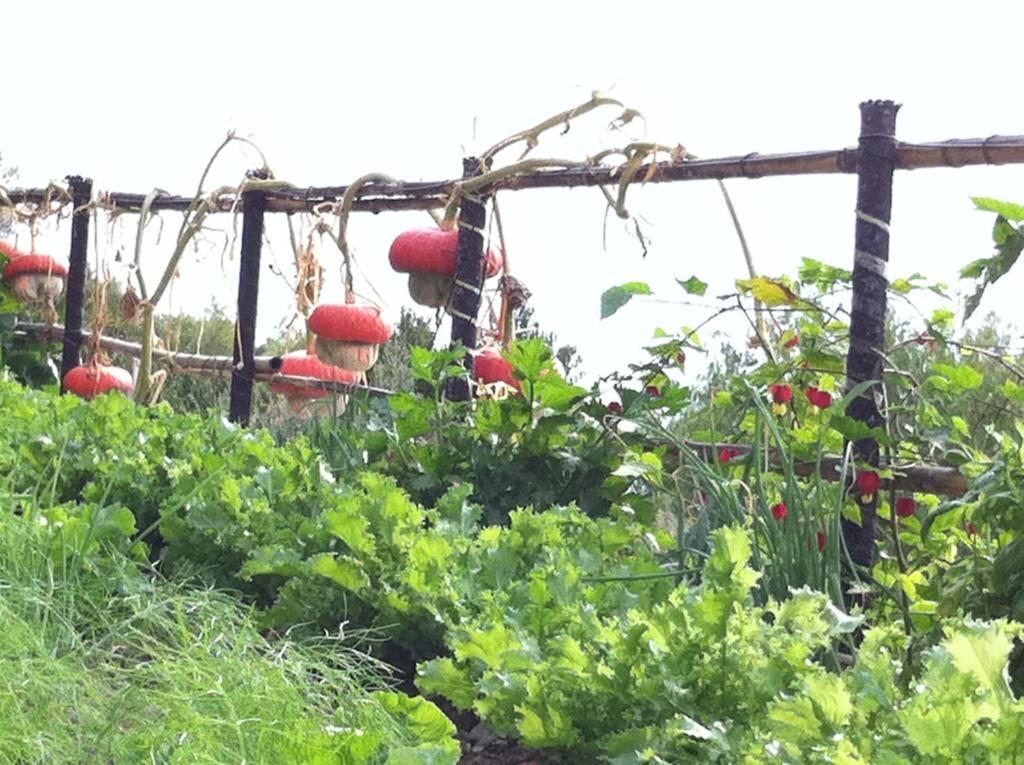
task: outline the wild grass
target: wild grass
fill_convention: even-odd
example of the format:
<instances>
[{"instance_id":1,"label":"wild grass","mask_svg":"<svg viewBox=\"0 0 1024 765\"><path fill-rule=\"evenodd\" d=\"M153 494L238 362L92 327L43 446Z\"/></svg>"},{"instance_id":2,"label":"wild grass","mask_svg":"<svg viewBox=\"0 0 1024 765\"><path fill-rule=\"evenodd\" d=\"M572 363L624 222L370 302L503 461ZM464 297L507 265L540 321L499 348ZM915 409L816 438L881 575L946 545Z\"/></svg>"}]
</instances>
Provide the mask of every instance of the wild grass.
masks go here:
<instances>
[{"instance_id":1,"label":"wild grass","mask_svg":"<svg viewBox=\"0 0 1024 765\"><path fill-rule=\"evenodd\" d=\"M78 763L354 763L384 761L389 751L418 741L419 732L410 731L408 706L420 703L386 691L386 668L354 648L351 639L340 636L298 641L284 637L269 641L260 634L251 613L229 595L170 582L142 569L126 550L85 543L104 513L92 512L87 530L30 508L30 502L0 492L0 763L12 765Z\"/></svg>"}]
</instances>

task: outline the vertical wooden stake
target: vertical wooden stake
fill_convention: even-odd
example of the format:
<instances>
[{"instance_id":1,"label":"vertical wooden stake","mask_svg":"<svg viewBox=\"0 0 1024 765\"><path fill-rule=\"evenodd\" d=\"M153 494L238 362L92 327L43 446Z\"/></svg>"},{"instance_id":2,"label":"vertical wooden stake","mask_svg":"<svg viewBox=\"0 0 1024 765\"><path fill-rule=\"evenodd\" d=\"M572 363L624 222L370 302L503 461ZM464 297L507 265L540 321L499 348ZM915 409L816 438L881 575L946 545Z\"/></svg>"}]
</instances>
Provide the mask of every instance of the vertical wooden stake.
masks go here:
<instances>
[{"instance_id":1,"label":"vertical wooden stake","mask_svg":"<svg viewBox=\"0 0 1024 765\"><path fill-rule=\"evenodd\" d=\"M81 349L84 339L82 332L84 321L85 290L87 274L89 219L89 210L87 206L91 200L92 179L69 175L66 179L70 187L74 210L72 220L68 278L67 276L61 371L61 393L65 392L63 380L68 371L81 364Z\"/></svg>"},{"instance_id":2,"label":"vertical wooden stake","mask_svg":"<svg viewBox=\"0 0 1024 765\"><path fill-rule=\"evenodd\" d=\"M453 348L460 343L470 352L477 347L477 321L486 271L484 256L484 237L486 221L486 197L468 194L461 199L458 221L459 230L456 269L450 309L452 320L451 343ZM470 399L470 387L468 378L461 378L450 383L447 393L448 399L464 401ZM468 178L480 174L482 169L480 160L472 157L463 160L463 177ZM473 356L467 352L464 362L468 375L472 376Z\"/></svg>"},{"instance_id":3,"label":"vertical wooden stake","mask_svg":"<svg viewBox=\"0 0 1024 765\"><path fill-rule=\"evenodd\" d=\"M889 225L891 212L893 171L896 163L895 121L899 106L890 101L868 101L860 105L862 118L858 157L858 183L850 338L847 362L847 390L865 381L878 381L848 405L846 414L874 428L885 424L878 403L881 397L882 359L878 351L884 348L887 295L886 267L889 257ZM843 519L843 535L852 560L859 565L872 567L875 556L875 529L877 494L863 502L855 486L852 491L860 508L861 525ZM878 442L871 437L853 443L854 458L858 463L878 467L880 454Z\"/></svg>"},{"instance_id":4,"label":"vertical wooden stake","mask_svg":"<svg viewBox=\"0 0 1024 765\"><path fill-rule=\"evenodd\" d=\"M229 420L244 426L248 424L251 416L252 392L255 376L255 334L262 244L266 203L266 192L250 190L242 193L243 219L236 322L230 395ZM262 177L262 173L250 173L250 177Z\"/></svg>"}]
</instances>

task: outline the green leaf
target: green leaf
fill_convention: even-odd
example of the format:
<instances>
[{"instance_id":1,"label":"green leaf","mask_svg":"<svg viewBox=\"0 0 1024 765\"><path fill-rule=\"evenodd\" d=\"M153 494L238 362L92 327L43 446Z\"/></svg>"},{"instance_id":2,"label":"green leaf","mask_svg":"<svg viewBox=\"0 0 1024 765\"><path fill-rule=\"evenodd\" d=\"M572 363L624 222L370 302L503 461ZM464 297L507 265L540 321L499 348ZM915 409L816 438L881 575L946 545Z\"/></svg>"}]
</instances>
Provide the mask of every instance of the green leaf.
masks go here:
<instances>
[{"instance_id":1,"label":"green leaf","mask_svg":"<svg viewBox=\"0 0 1024 765\"><path fill-rule=\"evenodd\" d=\"M968 622L964 628L954 631L943 643L958 670L970 676L982 688L989 693L1008 701L1011 697L1006 670L1008 658L1013 645L1012 637L997 624L972 623Z\"/></svg>"},{"instance_id":2,"label":"green leaf","mask_svg":"<svg viewBox=\"0 0 1024 765\"><path fill-rule=\"evenodd\" d=\"M953 385L962 390L970 390L980 387L984 380L984 375L976 369L966 364L963 364L955 366L941 363L932 364L932 369L950 381Z\"/></svg>"},{"instance_id":3,"label":"green leaf","mask_svg":"<svg viewBox=\"0 0 1024 765\"><path fill-rule=\"evenodd\" d=\"M899 294L906 294L912 291L916 287L911 282L903 278L897 278L888 285L890 289Z\"/></svg>"},{"instance_id":4,"label":"green leaf","mask_svg":"<svg viewBox=\"0 0 1024 765\"><path fill-rule=\"evenodd\" d=\"M837 283L849 283L852 279L852 271L828 265L812 258L804 257L800 266L798 274L800 281L805 284L812 284L822 292L830 291Z\"/></svg>"},{"instance_id":5,"label":"green leaf","mask_svg":"<svg viewBox=\"0 0 1024 765\"><path fill-rule=\"evenodd\" d=\"M970 197L978 210L993 212L1011 221L1024 221L1024 206L991 198L983 197Z\"/></svg>"},{"instance_id":6,"label":"green leaf","mask_svg":"<svg viewBox=\"0 0 1024 765\"><path fill-rule=\"evenodd\" d=\"M652 294L650 286L643 282L635 281L609 288L601 295L601 319L607 318L615 313L636 295L648 295Z\"/></svg>"},{"instance_id":7,"label":"green leaf","mask_svg":"<svg viewBox=\"0 0 1024 765\"><path fill-rule=\"evenodd\" d=\"M817 712L819 718L833 729L838 729L846 723L853 710L853 704L849 693L846 689L840 676L822 673L808 676L804 682L804 693L809 697Z\"/></svg>"},{"instance_id":8,"label":"green leaf","mask_svg":"<svg viewBox=\"0 0 1024 765\"><path fill-rule=\"evenodd\" d=\"M525 745L533 747L545 747L568 746L576 742L577 736L570 719L561 713L550 705L544 705L539 712L528 706L519 707L517 711L521 714L518 730Z\"/></svg>"},{"instance_id":9,"label":"green leaf","mask_svg":"<svg viewBox=\"0 0 1024 765\"><path fill-rule=\"evenodd\" d=\"M416 684L423 692L446 697L460 709L470 709L476 697L477 691L469 671L458 666L451 658L446 657L427 661L419 666Z\"/></svg>"},{"instance_id":10,"label":"green leaf","mask_svg":"<svg viewBox=\"0 0 1024 765\"><path fill-rule=\"evenodd\" d=\"M872 438L882 445L889 443L889 437L883 428L879 427L872 428L865 423L846 415L833 415L829 421L830 426L848 441L857 441L867 438Z\"/></svg>"},{"instance_id":11,"label":"green leaf","mask_svg":"<svg viewBox=\"0 0 1024 765\"><path fill-rule=\"evenodd\" d=\"M685 281L678 279L676 280L688 294L702 296L706 293L708 284L696 277L697 276L692 276Z\"/></svg>"},{"instance_id":12,"label":"green leaf","mask_svg":"<svg viewBox=\"0 0 1024 765\"><path fill-rule=\"evenodd\" d=\"M358 562L353 559L345 557L338 558L326 553L317 556L313 561L312 570L316 573L329 578L346 588L357 593L369 586L369 578Z\"/></svg>"}]
</instances>

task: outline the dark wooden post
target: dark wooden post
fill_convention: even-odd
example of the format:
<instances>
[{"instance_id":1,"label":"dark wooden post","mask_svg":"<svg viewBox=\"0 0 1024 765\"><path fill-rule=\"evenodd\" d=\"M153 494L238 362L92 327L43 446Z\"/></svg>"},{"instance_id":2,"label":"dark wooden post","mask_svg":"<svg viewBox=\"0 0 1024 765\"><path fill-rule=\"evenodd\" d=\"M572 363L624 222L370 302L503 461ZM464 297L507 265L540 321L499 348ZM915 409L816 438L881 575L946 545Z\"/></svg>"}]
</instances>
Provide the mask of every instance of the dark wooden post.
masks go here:
<instances>
[{"instance_id":1,"label":"dark wooden post","mask_svg":"<svg viewBox=\"0 0 1024 765\"><path fill-rule=\"evenodd\" d=\"M64 392L63 380L68 371L81 364L81 349L84 339L83 335L85 292L87 273L89 218L88 204L91 200L92 179L68 175L67 180L71 191L73 210L68 274L66 288L64 326L61 368L61 391Z\"/></svg>"},{"instance_id":2,"label":"dark wooden post","mask_svg":"<svg viewBox=\"0 0 1024 765\"><path fill-rule=\"evenodd\" d=\"M477 320L485 278L484 239L486 220L486 197L467 193L461 200L458 221L459 230L456 269L450 308L452 319L451 342L453 348L460 343L469 351L477 347ZM470 386L467 378L452 381L447 392L448 399L467 401L470 396ZM482 170L480 160L472 157L463 160L463 179L480 174ZM472 375L473 357L468 352L464 361L468 375Z\"/></svg>"},{"instance_id":3,"label":"dark wooden post","mask_svg":"<svg viewBox=\"0 0 1024 765\"><path fill-rule=\"evenodd\" d=\"M887 296L886 266L889 258L889 227L892 198L892 180L897 158L895 128L898 105L890 101L869 101L861 104L861 127L858 156L858 185L855 232L855 258L853 271L850 340L847 361L847 390L865 381L880 381L882 377L882 358L877 351L884 349ZM861 525L843 519L843 535L852 560L858 565L872 566L875 558L875 530L877 494L865 502L854 487L853 492L861 511ZM881 426L885 423L879 408L880 385L873 385L849 404L846 414L873 427ZM876 439L866 438L855 442L853 446L854 459L877 468L881 454Z\"/></svg>"},{"instance_id":4,"label":"dark wooden post","mask_svg":"<svg viewBox=\"0 0 1024 765\"><path fill-rule=\"evenodd\" d=\"M252 392L255 377L255 334L262 244L266 203L266 193L257 189L242 192L243 218L236 323L230 396L229 421L248 426L251 414ZM249 177L266 178L265 174L253 172Z\"/></svg>"}]
</instances>

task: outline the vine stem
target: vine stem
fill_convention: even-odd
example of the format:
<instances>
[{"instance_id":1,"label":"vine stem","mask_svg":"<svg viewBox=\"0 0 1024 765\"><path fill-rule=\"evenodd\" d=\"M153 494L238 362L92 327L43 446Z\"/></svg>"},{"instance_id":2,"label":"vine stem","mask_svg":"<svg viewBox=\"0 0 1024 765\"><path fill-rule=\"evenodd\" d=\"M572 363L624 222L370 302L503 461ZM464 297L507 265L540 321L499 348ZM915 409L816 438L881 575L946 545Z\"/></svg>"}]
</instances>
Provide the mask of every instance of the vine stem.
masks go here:
<instances>
[{"instance_id":1,"label":"vine stem","mask_svg":"<svg viewBox=\"0 0 1024 765\"><path fill-rule=\"evenodd\" d=\"M513 134L503 139L484 152L480 158L486 161L504 149L523 141L527 142L527 146L520 158L524 157L538 144L541 134L560 125L564 125L567 130L571 120L603 106L615 106L625 109L624 105L617 100L603 96L595 92L588 101L549 117L531 128ZM638 114L627 109L620 120L627 121Z\"/></svg>"},{"instance_id":2,"label":"vine stem","mask_svg":"<svg viewBox=\"0 0 1024 765\"><path fill-rule=\"evenodd\" d=\"M455 184L445 209L441 225L442 228L450 228L454 226L459 207L459 203L464 195L472 193L493 183L521 173L539 170L558 168L565 169L586 167L585 162L559 159L525 159L481 174L459 182Z\"/></svg>"},{"instance_id":3,"label":"vine stem","mask_svg":"<svg viewBox=\"0 0 1024 765\"><path fill-rule=\"evenodd\" d=\"M337 244L342 253L344 265L344 278L346 290L346 296L354 292L353 286L352 261L347 239L347 231L349 215L356 198L364 187L368 185L385 183L390 184L396 183L395 179L387 175L379 173L370 173L360 177L347 187L338 210L338 225Z\"/></svg>"},{"instance_id":4,"label":"vine stem","mask_svg":"<svg viewBox=\"0 0 1024 765\"><path fill-rule=\"evenodd\" d=\"M152 360L154 343L155 308L174 277L187 245L201 228L203 220L213 207L210 200L215 198L224 190L240 193L240 189L221 187L204 198L203 188L214 163L226 147L236 140L255 148L263 163L263 168L269 173L264 155L252 141L229 132L226 137L213 153L203 169L194 198L185 213L178 234L175 247L162 276L151 296L145 299L142 307L143 329L142 343L143 348L138 379L136 383L136 402L148 403L151 385L150 374L153 367ZM145 214L140 219L139 230L136 241L136 265L138 265L141 254L142 229L145 223ZM141 280L141 271L136 272ZM150 205L153 201L146 197ZM140 280L140 290L144 287Z\"/></svg>"},{"instance_id":5,"label":"vine stem","mask_svg":"<svg viewBox=\"0 0 1024 765\"><path fill-rule=\"evenodd\" d=\"M755 279L758 275L748 243L741 223L730 195L724 182L719 178L717 182L721 192L739 241L747 267L750 278ZM765 309L761 301L755 298L754 305L755 318L757 326L756 330L769 361L774 363L774 356L767 342L769 338L769 329L764 315Z\"/></svg>"}]
</instances>

